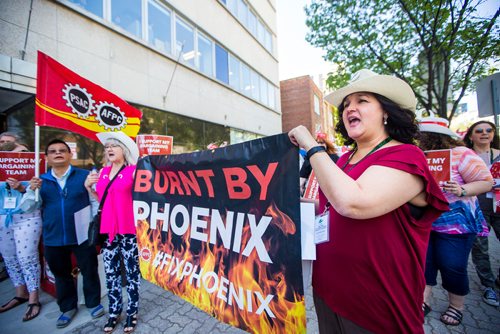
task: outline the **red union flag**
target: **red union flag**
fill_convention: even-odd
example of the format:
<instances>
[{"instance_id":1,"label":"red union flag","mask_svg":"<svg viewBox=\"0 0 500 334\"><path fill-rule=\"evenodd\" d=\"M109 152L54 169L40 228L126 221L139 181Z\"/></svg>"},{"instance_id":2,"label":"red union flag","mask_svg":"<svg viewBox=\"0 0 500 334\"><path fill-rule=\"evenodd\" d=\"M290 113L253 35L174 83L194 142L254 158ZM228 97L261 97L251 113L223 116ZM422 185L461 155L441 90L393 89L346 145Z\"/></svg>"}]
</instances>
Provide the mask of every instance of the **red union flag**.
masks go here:
<instances>
[{"instance_id":1,"label":"red union flag","mask_svg":"<svg viewBox=\"0 0 500 334\"><path fill-rule=\"evenodd\" d=\"M55 127L71 131L80 134L93 140L99 142L95 134L101 132L122 131L134 139L139 130L142 112L134 108L119 97L73 72L39 50L38 55L37 84L35 120L38 125Z\"/></svg>"}]
</instances>

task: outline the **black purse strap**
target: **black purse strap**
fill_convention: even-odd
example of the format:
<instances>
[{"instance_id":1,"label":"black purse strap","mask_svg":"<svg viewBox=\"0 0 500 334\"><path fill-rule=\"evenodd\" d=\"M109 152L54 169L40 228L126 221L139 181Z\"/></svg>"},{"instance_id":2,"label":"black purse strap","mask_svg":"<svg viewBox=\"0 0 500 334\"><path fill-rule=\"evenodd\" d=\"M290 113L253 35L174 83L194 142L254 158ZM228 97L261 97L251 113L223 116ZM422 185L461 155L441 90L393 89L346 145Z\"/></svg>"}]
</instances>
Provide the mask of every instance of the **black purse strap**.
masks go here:
<instances>
[{"instance_id":1,"label":"black purse strap","mask_svg":"<svg viewBox=\"0 0 500 334\"><path fill-rule=\"evenodd\" d=\"M117 173L114 177L115 178L111 179L106 188L104 191L104 192L99 205L98 212L99 213L101 212L104 204L104 202L107 196L108 191L111 185L118 176L123 169L125 168L125 164L124 164Z\"/></svg>"}]
</instances>

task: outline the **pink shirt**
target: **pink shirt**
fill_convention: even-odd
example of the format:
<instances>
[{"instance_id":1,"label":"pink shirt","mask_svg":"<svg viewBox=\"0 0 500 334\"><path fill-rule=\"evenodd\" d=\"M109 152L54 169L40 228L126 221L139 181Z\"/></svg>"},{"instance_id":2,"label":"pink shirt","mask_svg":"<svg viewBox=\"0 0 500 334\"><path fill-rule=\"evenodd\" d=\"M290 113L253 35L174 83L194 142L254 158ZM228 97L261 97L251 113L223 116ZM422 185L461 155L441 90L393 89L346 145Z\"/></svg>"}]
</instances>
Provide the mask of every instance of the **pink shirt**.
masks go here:
<instances>
[{"instance_id":1,"label":"pink shirt","mask_svg":"<svg viewBox=\"0 0 500 334\"><path fill-rule=\"evenodd\" d=\"M120 173L115 176L117 178L109 188L102 211L100 233L109 235L109 240L113 240L116 234L136 234L135 222L134 218L132 193L133 185L133 177L136 166L131 165L124 168ZM103 168L96 186L96 191L98 196L100 200L107 186L110 181L109 176L111 170L111 166Z\"/></svg>"}]
</instances>

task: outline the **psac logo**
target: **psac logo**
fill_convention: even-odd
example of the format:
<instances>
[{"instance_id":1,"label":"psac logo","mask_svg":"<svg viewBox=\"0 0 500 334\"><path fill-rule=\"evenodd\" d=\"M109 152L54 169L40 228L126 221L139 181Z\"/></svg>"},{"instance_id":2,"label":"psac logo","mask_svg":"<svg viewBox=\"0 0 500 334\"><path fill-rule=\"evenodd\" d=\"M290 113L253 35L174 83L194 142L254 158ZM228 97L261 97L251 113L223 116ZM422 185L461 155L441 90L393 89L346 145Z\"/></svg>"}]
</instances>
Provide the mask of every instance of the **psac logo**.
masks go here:
<instances>
[{"instance_id":1,"label":"psac logo","mask_svg":"<svg viewBox=\"0 0 500 334\"><path fill-rule=\"evenodd\" d=\"M151 252L149 248L145 247L146 248L142 248L140 254L141 258L146 262L150 262L149 261L151 258Z\"/></svg>"},{"instance_id":2,"label":"psac logo","mask_svg":"<svg viewBox=\"0 0 500 334\"><path fill-rule=\"evenodd\" d=\"M104 101L99 102L98 104L92 99L92 95L84 88L78 85L66 84L64 89L62 90L63 94L63 99L67 102L66 105L72 109L70 110L80 118L87 119L94 113L98 122L99 126L103 127L108 131L117 131L123 129L127 124L125 114L120 109L120 108L111 103Z\"/></svg>"}]
</instances>

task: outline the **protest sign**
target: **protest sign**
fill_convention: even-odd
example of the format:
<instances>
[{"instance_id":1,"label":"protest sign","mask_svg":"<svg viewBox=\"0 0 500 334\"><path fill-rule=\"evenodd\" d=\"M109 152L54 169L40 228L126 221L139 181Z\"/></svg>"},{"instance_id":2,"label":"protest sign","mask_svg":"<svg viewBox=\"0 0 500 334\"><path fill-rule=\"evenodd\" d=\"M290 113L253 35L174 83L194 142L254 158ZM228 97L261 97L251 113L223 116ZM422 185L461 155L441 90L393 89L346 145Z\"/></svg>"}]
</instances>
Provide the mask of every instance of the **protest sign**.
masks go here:
<instances>
[{"instance_id":1,"label":"protest sign","mask_svg":"<svg viewBox=\"0 0 500 334\"><path fill-rule=\"evenodd\" d=\"M173 140L173 136L158 135L154 135L149 134L145 135L137 135L136 141L139 151L140 156L153 155L167 155L172 153Z\"/></svg>"},{"instance_id":2,"label":"protest sign","mask_svg":"<svg viewBox=\"0 0 500 334\"><path fill-rule=\"evenodd\" d=\"M35 152L14 152L2 151L0 154L0 181L5 181L9 178L14 178L20 181L28 181L35 176ZM45 173L45 155L40 153L40 174Z\"/></svg>"},{"instance_id":3,"label":"protest sign","mask_svg":"<svg viewBox=\"0 0 500 334\"><path fill-rule=\"evenodd\" d=\"M430 171L437 183L451 180L451 150L447 149L445 150L432 150L424 152L427 160L428 166Z\"/></svg>"},{"instance_id":4,"label":"protest sign","mask_svg":"<svg viewBox=\"0 0 500 334\"><path fill-rule=\"evenodd\" d=\"M292 145L286 133L217 149L169 156L148 156L138 161L133 194L141 272L145 279L171 291L219 320L253 333L306 333L306 324L301 262L301 245L298 149Z\"/></svg>"},{"instance_id":5,"label":"protest sign","mask_svg":"<svg viewBox=\"0 0 500 334\"><path fill-rule=\"evenodd\" d=\"M319 200L319 184L316 177L315 178L315 174L314 170L312 170L307 182L306 190L304 191L303 198L308 199Z\"/></svg>"}]
</instances>

